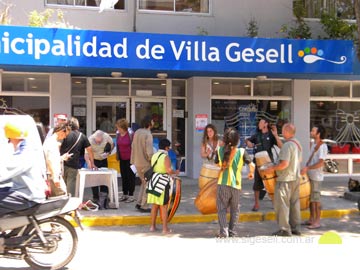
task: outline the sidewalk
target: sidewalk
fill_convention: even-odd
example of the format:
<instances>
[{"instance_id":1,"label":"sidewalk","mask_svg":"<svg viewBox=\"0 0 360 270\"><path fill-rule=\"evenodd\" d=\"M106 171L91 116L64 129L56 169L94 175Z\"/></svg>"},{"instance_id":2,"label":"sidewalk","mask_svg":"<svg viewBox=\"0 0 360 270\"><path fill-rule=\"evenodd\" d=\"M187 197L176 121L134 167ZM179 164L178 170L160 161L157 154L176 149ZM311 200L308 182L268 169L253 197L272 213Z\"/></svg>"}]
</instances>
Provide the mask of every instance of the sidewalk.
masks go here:
<instances>
[{"instance_id":1,"label":"sidewalk","mask_svg":"<svg viewBox=\"0 0 360 270\"><path fill-rule=\"evenodd\" d=\"M150 213L141 213L135 209L136 202L130 203L120 202L119 209L111 209L95 211L96 212L82 210L80 211L82 222L84 226L110 226L139 225L150 224ZM345 215L355 214L359 212L357 208L357 202L344 199L344 193L348 191L347 184L349 178L341 177L329 177L324 180L322 188L322 218L339 218ZM186 177L182 177L182 195L181 202L177 211L170 223L183 223L212 222L217 221L217 214L202 215L194 205L194 201L199 191L197 179L191 179ZM264 200L260 201L260 208L258 212L252 212L253 200L252 181L243 178L243 186L241 199L240 222L251 222L271 220L275 220L275 213L270 198L266 195ZM91 189L86 187L84 195L84 201L91 198ZM302 211L302 218L305 219L309 216L309 211ZM135 198L136 196L140 186L136 186L135 191ZM119 193L121 193L121 179L119 182Z\"/></svg>"}]
</instances>

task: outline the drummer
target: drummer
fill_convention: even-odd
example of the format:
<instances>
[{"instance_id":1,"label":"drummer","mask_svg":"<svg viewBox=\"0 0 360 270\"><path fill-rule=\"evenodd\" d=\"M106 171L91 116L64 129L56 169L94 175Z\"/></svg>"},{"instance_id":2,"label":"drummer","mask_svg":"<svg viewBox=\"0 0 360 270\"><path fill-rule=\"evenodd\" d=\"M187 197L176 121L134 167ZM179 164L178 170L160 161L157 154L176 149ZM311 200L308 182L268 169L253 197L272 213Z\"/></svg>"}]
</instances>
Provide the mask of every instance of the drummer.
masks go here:
<instances>
[{"instance_id":1,"label":"drummer","mask_svg":"<svg viewBox=\"0 0 360 270\"><path fill-rule=\"evenodd\" d=\"M212 124L207 124L204 130L201 147L201 155L204 164L214 164L215 157L217 149L218 149L220 140L219 141L219 136L217 130L217 128Z\"/></svg>"},{"instance_id":2,"label":"drummer","mask_svg":"<svg viewBox=\"0 0 360 270\"><path fill-rule=\"evenodd\" d=\"M272 151L273 146L276 145L281 148L283 144L279 136L278 135L276 125L272 125L270 130L268 119L260 119L258 123L258 128L255 134L250 137L246 139L246 143L249 148L254 148L254 154L255 154L261 151L267 151L268 154L272 162L274 162L274 159ZM259 205L259 199L264 197L266 193L264 189L264 185L260 175L257 169L255 171L255 177L253 187L254 193L254 197L255 201L253 206L252 211L258 211L260 206Z\"/></svg>"}]
</instances>

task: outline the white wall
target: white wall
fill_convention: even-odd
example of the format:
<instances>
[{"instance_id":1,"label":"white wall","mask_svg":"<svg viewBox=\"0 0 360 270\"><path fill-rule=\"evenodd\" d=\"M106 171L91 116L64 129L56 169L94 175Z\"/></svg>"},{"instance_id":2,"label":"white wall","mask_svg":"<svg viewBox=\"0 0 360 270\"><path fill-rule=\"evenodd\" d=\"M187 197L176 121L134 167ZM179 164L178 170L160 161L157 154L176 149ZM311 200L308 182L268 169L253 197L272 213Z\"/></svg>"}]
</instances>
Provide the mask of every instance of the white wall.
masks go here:
<instances>
[{"instance_id":1,"label":"white wall","mask_svg":"<svg viewBox=\"0 0 360 270\"><path fill-rule=\"evenodd\" d=\"M104 30L113 31L133 31L135 22L137 32L163 33L186 34L199 34L201 30L205 30L209 35L224 36L246 36L246 29L251 18L255 18L259 27L259 37L281 37L279 30L283 24L289 24L293 21L292 8L292 1L288 0L234 0L230 1L218 0L210 0L211 13L201 15L194 13L181 14L181 13L152 12L142 11L135 13L135 0L133 1L125 1L126 5L125 10L106 10L99 14L98 9L91 8L71 7L62 6L65 20L77 28L84 29ZM11 24L18 25L28 25L28 16L31 11L36 10L40 12L51 6L45 6L45 0L12 0L11 3L10 15L12 19Z\"/></svg>"},{"instance_id":2,"label":"white wall","mask_svg":"<svg viewBox=\"0 0 360 270\"><path fill-rule=\"evenodd\" d=\"M71 75L68 73L51 73L50 78L50 126L54 126L54 114L59 113L66 113L70 118L71 114Z\"/></svg>"},{"instance_id":3,"label":"white wall","mask_svg":"<svg viewBox=\"0 0 360 270\"><path fill-rule=\"evenodd\" d=\"M208 123L210 123L211 115L210 116L211 108L210 96L211 82L211 78L203 77L195 77L188 80L188 95L187 99L188 105L188 125L187 130L188 134L187 139L187 175L191 178L198 178L202 164L202 159L200 155L201 141L203 133L201 132L197 132L195 128L195 114L208 114Z\"/></svg>"},{"instance_id":4,"label":"white wall","mask_svg":"<svg viewBox=\"0 0 360 270\"><path fill-rule=\"evenodd\" d=\"M295 125L296 129L296 137L300 142L303 148L303 166L308 159L310 150L309 151L310 135L310 80L293 80L293 97L294 103L293 101L292 111L293 121Z\"/></svg>"}]
</instances>

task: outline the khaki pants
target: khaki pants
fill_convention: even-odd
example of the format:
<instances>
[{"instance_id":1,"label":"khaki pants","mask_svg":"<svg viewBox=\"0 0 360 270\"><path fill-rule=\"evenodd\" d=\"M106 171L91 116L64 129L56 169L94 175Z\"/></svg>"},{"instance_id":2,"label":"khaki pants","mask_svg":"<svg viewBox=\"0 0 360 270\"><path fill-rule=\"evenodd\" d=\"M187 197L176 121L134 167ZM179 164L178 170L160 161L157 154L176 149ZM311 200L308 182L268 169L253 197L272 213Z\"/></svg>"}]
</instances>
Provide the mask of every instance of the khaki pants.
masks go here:
<instances>
[{"instance_id":1,"label":"khaki pants","mask_svg":"<svg viewBox=\"0 0 360 270\"><path fill-rule=\"evenodd\" d=\"M283 230L291 233L292 230L296 230L300 231L301 215L300 209L299 190L299 180L287 182L278 181L276 182L274 198L274 205L277 222L280 230Z\"/></svg>"},{"instance_id":2,"label":"khaki pants","mask_svg":"<svg viewBox=\"0 0 360 270\"><path fill-rule=\"evenodd\" d=\"M147 195L146 191L147 187L147 183L144 179L144 172L148 170L150 167L150 165L145 167L140 167L136 166L137 173L141 181L140 189L139 192L137 200L137 204L139 204L141 208L145 209L148 207L147 200Z\"/></svg>"},{"instance_id":3,"label":"khaki pants","mask_svg":"<svg viewBox=\"0 0 360 270\"><path fill-rule=\"evenodd\" d=\"M66 184L67 188L67 192L70 193L73 197L75 194L76 184L76 180L78 172L78 169L76 169L66 166L64 166L64 180Z\"/></svg>"}]
</instances>

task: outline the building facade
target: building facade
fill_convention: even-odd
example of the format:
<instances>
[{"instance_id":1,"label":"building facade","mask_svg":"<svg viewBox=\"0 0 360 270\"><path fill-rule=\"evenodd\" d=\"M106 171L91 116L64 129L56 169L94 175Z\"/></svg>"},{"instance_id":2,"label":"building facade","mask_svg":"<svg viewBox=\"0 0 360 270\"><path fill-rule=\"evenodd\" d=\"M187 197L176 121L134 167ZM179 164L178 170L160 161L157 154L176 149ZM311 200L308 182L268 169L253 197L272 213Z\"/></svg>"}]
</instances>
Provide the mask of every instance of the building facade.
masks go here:
<instances>
[{"instance_id":1,"label":"building facade","mask_svg":"<svg viewBox=\"0 0 360 270\"><path fill-rule=\"evenodd\" d=\"M352 43L347 41L293 40L284 39L280 32L281 25L293 23L293 2L288 0L254 1L191 0L186 1L164 0L118 1L113 8L102 10L101 2L96 0L39 0L27 1L15 0L7 7L3 7L5 17L12 25L0 27L1 53L0 99L5 105L18 108L31 114L45 126L53 124L56 113L64 113L78 118L84 132L89 135L108 119L113 126L116 119L124 117L136 126L145 115L151 115L156 124L153 133L156 139L167 137L172 141L177 157L186 160L182 173L193 178L198 177L202 163L200 156L201 139L204 125L211 122L216 125L221 134L226 126L235 125L239 130L243 139L255 131L256 117L264 116L276 123L279 129L284 122L293 122L297 127L297 135L303 146L309 145L309 134L311 125L321 123L327 128L330 140L338 142L334 148L348 145L355 153L360 146L360 137L358 111L360 112L360 71ZM40 13L48 9L55 13L49 21L54 25L67 28L29 28L29 15L35 10ZM258 26L258 38L248 38L249 22L255 20ZM316 37L320 30L318 20L308 20ZM315 6L307 12L315 18L319 7ZM309 155L308 151L304 151L304 161ZM107 132L114 133L115 129L108 128ZM257 8L263 5L270 8Z\"/></svg>"}]
</instances>

